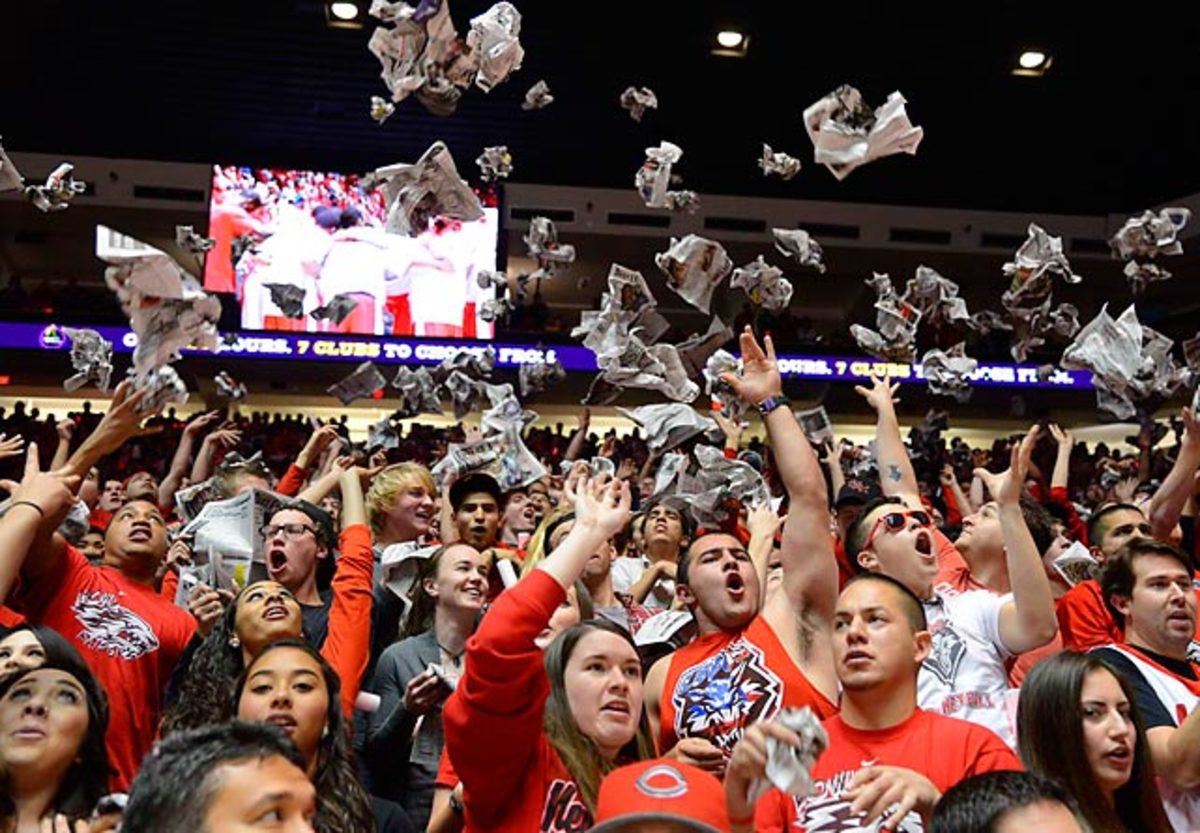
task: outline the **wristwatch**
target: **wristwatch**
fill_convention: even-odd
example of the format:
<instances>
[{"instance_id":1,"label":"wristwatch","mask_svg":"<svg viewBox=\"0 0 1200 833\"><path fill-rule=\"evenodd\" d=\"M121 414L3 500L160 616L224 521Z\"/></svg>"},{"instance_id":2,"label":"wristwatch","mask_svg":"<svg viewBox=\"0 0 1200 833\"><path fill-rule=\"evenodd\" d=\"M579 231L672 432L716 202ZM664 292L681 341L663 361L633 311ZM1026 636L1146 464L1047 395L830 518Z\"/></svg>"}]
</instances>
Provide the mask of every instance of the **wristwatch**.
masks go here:
<instances>
[{"instance_id":1,"label":"wristwatch","mask_svg":"<svg viewBox=\"0 0 1200 833\"><path fill-rule=\"evenodd\" d=\"M788 405L790 401L780 394L779 396L770 396L765 399L756 406L760 414L764 417L777 408Z\"/></svg>"}]
</instances>

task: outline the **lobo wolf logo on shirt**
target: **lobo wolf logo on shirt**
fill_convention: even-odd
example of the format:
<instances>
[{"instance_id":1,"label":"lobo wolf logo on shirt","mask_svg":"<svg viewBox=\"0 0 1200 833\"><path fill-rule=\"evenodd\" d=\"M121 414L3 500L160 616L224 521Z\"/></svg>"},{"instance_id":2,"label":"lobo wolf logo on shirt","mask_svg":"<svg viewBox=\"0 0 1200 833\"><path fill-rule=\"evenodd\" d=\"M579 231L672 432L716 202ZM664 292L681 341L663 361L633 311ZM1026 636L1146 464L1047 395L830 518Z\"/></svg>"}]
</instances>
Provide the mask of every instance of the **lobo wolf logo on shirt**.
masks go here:
<instances>
[{"instance_id":1,"label":"lobo wolf logo on shirt","mask_svg":"<svg viewBox=\"0 0 1200 833\"><path fill-rule=\"evenodd\" d=\"M121 605L112 593L83 591L79 593L72 607L77 620L84 628L79 635L80 640L91 649L128 660L132 660L159 649L159 641L150 626L133 612Z\"/></svg>"},{"instance_id":2,"label":"lobo wolf logo on shirt","mask_svg":"<svg viewBox=\"0 0 1200 833\"><path fill-rule=\"evenodd\" d=\"M892 805L881 817L871 824L864 824L862 814L851 811L852 801L844 796L859 770L848 770L814 782L812 794L805 798L792 797L796 810L795 829L802 829L809 833L876 833L882 830L884 822L898 809L898 805ZM921 833L924 829L919 815L910 811L895 829L895 833ZM862 767L874 766L875 761L862 761Z\"/></svg>"},{"instance_id":3,"label":"lobo wolf logo on shirt","mask_svg":"<svg viewBox=\"0 0 1200 833\"><path fill-rule=\"evenodd\" d=\"M673 692L672 701L675 711L675 732L677 737L702 737L729 754L749 724L774 716L781 706L783 683L766 665L761 648L739 637L718 653L693 666L680 675Z\"/></svg>"}]
</instances>

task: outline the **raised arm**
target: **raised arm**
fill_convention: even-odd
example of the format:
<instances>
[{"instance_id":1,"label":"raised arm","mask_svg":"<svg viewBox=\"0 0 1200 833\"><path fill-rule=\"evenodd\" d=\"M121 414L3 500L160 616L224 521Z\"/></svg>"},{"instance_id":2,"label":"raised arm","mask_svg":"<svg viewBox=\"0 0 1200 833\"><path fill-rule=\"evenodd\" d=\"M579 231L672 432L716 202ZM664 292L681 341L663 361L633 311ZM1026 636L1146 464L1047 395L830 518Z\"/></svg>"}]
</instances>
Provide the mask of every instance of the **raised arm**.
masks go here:
<instances>
[{"instance_id":1,"label":"raised arm","mask_svg":"<svg viewBox=\"0 0 1200 833\"><path fill-rule=\"evenodd\" d=\"M1165 726L1147 729L1146 734L1155 768L1159 776L1179 790L1193 792L1200 788L1200 709L1194 709L1177 728Z\"/></svg>"},{"instance_id":2,"label":"raised arm","mask_svg":"<svg viewBox=\"0 0 1200 833\"><path fill-rule=\"evenodd\" d=\"M765 590L771 557L773 553L776 532L786 519L777 515L767 503L750 511L747 520L747 527L750 533L750 538L747 549L759 579L760 587L764 588L763 596L760 600L760 606L765 603Z\"/></svg>"},{"instance_id":3,"label":"raised arm","mask_svg":"<svg viewBox=\"0 0 1200 833\"><path fill-rule=\"evenodd\" d=\"M581 410L578 420L578 426L569 443L563 459L569 462L575 461L581 456L590 425L590 408L585 407Z\"/></svg>"},{"instance_id":4,"label":"raised arm","mask_svg":"<svg viewBox=\"0 0 1200 833\"><path fill-rule=\"evenodd\" d=\"M1051 478L1050 489L1067 488L1069 484L1069 473L1071 456L1074 444L1074 437L1070 432L1061 428L1056 424L1052 423L1047 427L1057 443L1057 454Z\"/></svg>"},{"instance_id":5,"label":"raised arm","mask_svg":"<svg viewBox=\"0 0 1200 833\"><path fill-rule=\"evenodd\" d=\"M158 501L160 506L170 506L179 487L190 468L195 441L200 432L217 420L221 414L217 411L211 411L200 416L188 423L184 428L167 474L159 484Z\"/></svg>"},{"instance_id":6,"label":"raised arm","mask_svg":"<svg viewBox=\"0 0 1200 833\"><path fill-rule=\"evenodd\" d=\"M1057 629L1054 600L1039 552L1026 524L1020 504L1020 499L1030 459L1039 429L1035 425L1012 450L1010 468L1004 473L994 474L984 469L976 469L996 502L1005 550L1013 598L1001 608L999 626L1000 639L1011 653L1022 653L1045 645L1053 639Z\"/></svg>"},{"instance_id":7,"label":"raised arm","mask_svg":"<svg viewBox=\"0 0 1200 833\"><path fill-rule=\"evenodd\" d=\"M789 508L780 554L783 567L783 592L766 601L763 612L774 629L785 640L797 634L797 619L808 629L826 630L832 620L837 594L837 569L832 537L829 530L828 504L823 473L812 447L788 406L777 406L765 415L764 419L777 470L789 496ZM744 371L741 377L728 373L721 375L743 399L757 407L769 399L782 397L782 382L771 337L765 337L765 353L748 326L740 338Z\"/></svg>"},{"instance_id":8,"label":"raised arm","mask_svg":"<svg viewBox=\"0 0 1200 833\"><path fill-rule=\"evenodd\" d=\"M629 522L631 496L628 483L624 481L605 482L601 479L580 478L572 495L576 518L571 530L560 544L538 564L536 569L547 572L567 591L580 576L587 562L603 542L608 540Z\"/></svg>"},{"instance_id":9,"label":"raised arm","mask_svg":"<svg viewBox=\"0 0 1200 833\"><path fill-rule=\"evenodd\" d=\"M911 509L921 509L918 482L902 438L894 404L899 400L894 397L899 384L890 384L887 378L873 377L871 389L856 385L855 389L877 413L876 452L882 490L885 495L901 497Z\"/></svg>"},{"instance_id":10,"label":"raised arm","mask_svg":"<svg viewBox=\"0 0 1200 833\"><path fill-rule=\"evenodd\" d=\"M193 463L189 479L191 483L196 484L205 481L213 474L213 459L218 449L235 447L241 438L241 432L231 428L222 428L209 434L202 442L201 447Z\"/></svg>"},{"instance_id":11,"label":"raised arm","mask_svg":"<svg viewBox=\"0 0 1200 833\"><path fill-rule=\"evenodd\" d=\"M3 506L4 513L0 518L0 604L5 603L19 575L26 556L38 533L40 526L60 523L74 501L74 492L81 480L76 476L60 477L54 474L40 472L37 445L31 442L28 447L23 479Z\"/></svg>"},{"instance_id":12,"label":"raised arm","mask_svg":"<svg viewBox=\"0 0 1200 833\"><path fill-rule=\"evenodd\" d=\"M845 482L845 475L841 463L841 447L835 443L828 441L822 446L820 461L825 466L829 473L833 501L837 500L838 495Z\"/></svg>"},{"instance_id":13,"label":"raised arm","mask_svg":"<svg viewBox=\"0 0 1200 833\"><path fill-rule=\"evenodd\" d=\"M50 471L57 471L65 466L69 457L69 449L76 425L73 420L69 418L59 421L56 425L57 443L50 467Z\"/></svg>"},{"instance_id":14,"label":"raised arm","mask_svg":"<svg viewBox=\"0 0 1200 833\"><path fill-rule=\"evenodd\" d=\"M1200 468L1200 428L1190 408L1184 407L1181 413L1185 430L1174 465L1150 502L1149 513L1153 537L1167 541L1178 521L1191 494L1197 469Z\"/></svg>"}]
</instances>

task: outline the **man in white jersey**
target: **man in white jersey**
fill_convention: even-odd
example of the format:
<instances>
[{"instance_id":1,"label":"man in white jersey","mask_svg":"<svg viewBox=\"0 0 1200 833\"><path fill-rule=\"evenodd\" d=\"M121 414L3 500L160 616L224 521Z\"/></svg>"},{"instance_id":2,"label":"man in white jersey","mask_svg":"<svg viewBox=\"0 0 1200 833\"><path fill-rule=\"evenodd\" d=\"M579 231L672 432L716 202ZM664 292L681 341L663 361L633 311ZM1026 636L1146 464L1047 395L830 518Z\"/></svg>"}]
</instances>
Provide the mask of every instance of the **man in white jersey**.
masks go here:
<instances>
[{"instance_id":1,"label":"man in white jersey","mask_svg":"<svg viewBox=\"0 0 1200 833\"><path fill-rule=\"evenodd\" d=\"M1126 643L1099 648L1093 651L1126 677L1132 685L1143 720L1164 806L1175 830L1200 830L1200 699L1200 666L1188 659L1188 648L1196 629L1197 602L1191 565L1185 554L1168 544L1149 538L1134 538L1106 561L1101 578L1103 596L1118 624L1125 628Z\"/></svg>"},{"instance_id":2,"label":"man in white jersey","mask_svg":"<svg viewBox=\"0 0 1200 833\"><path fill-rule=\"evenodd\" d=\"M982 469L977 470L995 501L1003 533L1013 593L1000 595L981 589L946 595L933 589L939 567L933 527L916 494L897 495L869 503L847 533L846 553L861 570L882 573L899 581L922 600L932 639L931 655L923 662L918 682L918 704L924 709L974 722L989 728L1014 747L1015 733L1005 704L1009 688L1006 661L1015 655L1042 646L1053 639L1057 631L1053 597L1038 552L1021 511L1020 496L1036 436L1035 427L1013 451L1010 469L999 476ZM897 482L915 481L898 430L883 430L877 436L877 453L887 492L889 472Z\"/></svg>"}]
</instances>

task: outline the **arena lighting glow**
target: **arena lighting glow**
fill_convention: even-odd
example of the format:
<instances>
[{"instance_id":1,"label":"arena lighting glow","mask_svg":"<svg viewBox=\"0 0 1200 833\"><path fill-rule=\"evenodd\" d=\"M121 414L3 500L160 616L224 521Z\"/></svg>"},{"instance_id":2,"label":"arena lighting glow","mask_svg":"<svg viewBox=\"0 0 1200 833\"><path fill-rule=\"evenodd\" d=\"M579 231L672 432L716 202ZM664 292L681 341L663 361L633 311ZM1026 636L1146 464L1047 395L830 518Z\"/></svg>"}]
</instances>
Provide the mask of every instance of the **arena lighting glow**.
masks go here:
<instances>
[{"instance_id":1,"label":"arena lighting glow","mask_svg":"<svg viewBox=\"0 0 1200 833\"><path fill-rule=\"evenodd\" d=\"M742 44L744 38L743 34L737 31L729 30L723 30L717 34L716 40L720 46L727 49L734 49L738 47Z\"/></svg>"},{"instance_id":2,"label":"arena lighting glow","mask_svg":"<svg viewBox=\"0 0 1200 833\"><path fill-rule=\"evenodd\" d=\"M1017 64L1012 70L1013 75L1025 77L1042 77L1050 67L1053 59L1047 52L1039 49L1028 49L1021 52L1017 59Z\"/></svg>"},{"instance_id":3,"label":"arena lighting glow","mask_svg":"<svg viewBox=\"0 0 1200 833\"><path fill-rule=\"evenodd\" d=\"M339 20L346 21L354 20L359 15L359 9L357 4L353 2L334 2L330 4L330 13Z\"/></svg>"}]
</instances>

